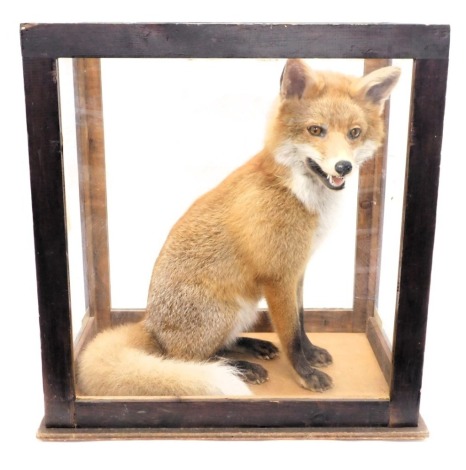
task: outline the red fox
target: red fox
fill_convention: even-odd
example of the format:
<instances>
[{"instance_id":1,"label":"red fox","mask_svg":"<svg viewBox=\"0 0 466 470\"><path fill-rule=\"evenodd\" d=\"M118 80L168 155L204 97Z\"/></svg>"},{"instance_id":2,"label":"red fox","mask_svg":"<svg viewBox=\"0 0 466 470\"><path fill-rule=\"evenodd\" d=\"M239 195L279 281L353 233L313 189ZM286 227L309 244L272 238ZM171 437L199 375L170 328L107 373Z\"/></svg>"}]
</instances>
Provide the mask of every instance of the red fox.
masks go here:
<instances>
[{"instance_id":1,"label":"red fox","mask_svg":"<svg viewBox=\"0 0 466 470\"><path fill-rule=\"evenodd\" d=\"M272 323L280 342L281 350L296 373L298 382L308 390L322 392L332 387L332 377L318 369L332 363L331 354L310 342L303 327L302 282L307 262L327 230L346 179L363 162L372 157L383 140L384 130L381 116L385 102L399 78L400 69L390 66L379 69L361 78L330 72L315 71L301 59L288 59L282 73L279 92L269 123L262 151L230 175L214 189L198 199L172 228L154 266L149 289L146 313L142 321L109 329L97 334L80 355L77 366L77 381L81 393L88 395L138 396L225 395L241 396L252 394L246 383L263 383L268 377L265 367L248 361L226 358L226 351L247 352L262 359L272 359L280 352L271 342L238 336L253 325L257 318L257 305L260 299L265 298Z\"/></svg>"}]
</instances>

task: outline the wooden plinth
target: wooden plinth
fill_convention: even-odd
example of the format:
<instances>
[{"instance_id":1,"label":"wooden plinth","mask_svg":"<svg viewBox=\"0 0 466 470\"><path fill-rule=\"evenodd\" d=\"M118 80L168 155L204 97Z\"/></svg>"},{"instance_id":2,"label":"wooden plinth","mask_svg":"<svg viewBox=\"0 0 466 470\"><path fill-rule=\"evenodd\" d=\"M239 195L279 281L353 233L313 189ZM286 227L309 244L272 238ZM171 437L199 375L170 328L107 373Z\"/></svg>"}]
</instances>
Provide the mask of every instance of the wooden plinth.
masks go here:
<instances>
[{"instance_id":1,"label":"wooden plinth","mask_svg":"<svg viewBox=\"0 0 466 470\"><path fill-rule=\"evenodd\" d=\"M249 386L253 393L252 399L272 399L323 400L389 400L389 387L367 338L364 333L313 333L309 335L314 344L327 348L334 358L334 364L324 369L334 378L334 388L324 393L310 392L299 386L293 371L286 359L282 356L270 361L251 359L265 366L269 373L269 380L265 384ZM417 427L392 428L388 427L293 427L180 428L47 428L42 424L37 434L40 439L50 441L73 440L77 441L131 439L139 440L154 439L242 440L296 439L369 440L417 440L426 438L429 434L422 419ZM275 333L252 333L248 335L275 342L279 346Z\"/></svg>"},{"instance_id":2,"label":"wooden plinth","mask_svg":"<svg viewBox=\"0 0 466 470\"><path fill-rule=\"evenodd\" d=\"M324 428L199 428L182 429L126 428L119 429L115 428L72 429L66 428L46 428L41 424L37 434L38 438L45 441L86 441L109 440L174 440L178 439L187 440L389 440L393 441L422 440L428 437L428 430L421 417L418 426L414 427L393 428L379 427L368 428L362 427Z\"/></svg>"}]
</instances>

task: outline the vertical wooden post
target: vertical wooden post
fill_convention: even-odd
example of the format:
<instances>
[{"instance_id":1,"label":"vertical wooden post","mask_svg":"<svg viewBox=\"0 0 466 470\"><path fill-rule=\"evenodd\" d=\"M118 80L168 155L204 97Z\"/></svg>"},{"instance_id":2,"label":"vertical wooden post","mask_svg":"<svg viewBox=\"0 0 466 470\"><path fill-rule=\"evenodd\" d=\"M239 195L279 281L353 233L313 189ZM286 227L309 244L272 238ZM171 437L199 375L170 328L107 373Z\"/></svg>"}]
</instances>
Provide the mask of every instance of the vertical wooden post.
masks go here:
<instances>
[{"instance_id":1,"label":"vertical wooden post","mask_svg":"<svg viewBox=\"0 0 466 470\"><path fill-rule=\"evenodd\" d=\"M368 318L373 316L378 290L380 259L382 241L383 211L387 149L389 108L389 103L387 101L384 112L384 118L386 133L384 142L374 158L364 164L360 170L357 209L357 226L354 287L353 314L353 321L352 330L356 332L365 332ZM364 69L365 74L382 67L390 65L391 61L387 59L366 59Z\"/></svg>"},{"instance_id":2,"label":"vertical wooden post","mask_svg":"<svg viewBox=\"0 0 466 470\"><path fill-rule=\"evenodd\" d=\"M399 290L395 315L395 329L392 360L393 366L390 395L390 426L416 426L418 422L429 296L436 218L436 211L439 177L448 63L448 59L418 59L414 61L413 76L413 88L411 100L411 121L407 160L407 176L405 187L399 282Z\"/></svg>"},{"instance_id":3,"label":"vertical wooden post","mask_svg":"<svg viewBox=\"0 0 466 470\"><path fill-rule=\"evenodd\" d=\"M57 59L23 58L23 65L29 151L29 156L36 264L38 300L42 361L45 412L44 423L46 427L71 427L74 423L74 387L72 335L68 261L62 143L58 94Z\"/></svg>"},{"instance_id":4,"label":"vertical wooden post","mask_svg":"<svg viewBox=\"0 0 466 470\"><path fill-rule=\"evenodd\" d=\"M106 180L102 97L100 63L100 59L81 58L73 60L74 75L77 141L79 172L84 265L86 292L86 306L90 316L94 318L97 332L111 325L110 277L108 237Z\"/></svg>"}]
</instances>

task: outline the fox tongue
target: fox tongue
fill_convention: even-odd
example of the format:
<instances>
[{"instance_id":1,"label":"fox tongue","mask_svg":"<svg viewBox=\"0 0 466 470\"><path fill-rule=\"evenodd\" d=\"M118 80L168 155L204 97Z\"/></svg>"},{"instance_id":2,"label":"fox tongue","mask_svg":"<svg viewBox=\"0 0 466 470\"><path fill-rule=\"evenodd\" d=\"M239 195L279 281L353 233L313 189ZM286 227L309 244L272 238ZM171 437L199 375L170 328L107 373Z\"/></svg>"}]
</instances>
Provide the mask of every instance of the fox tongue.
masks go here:
<instances>
[{"instance_id":1,"label":"fox tongue","mask_svg":"<svg viewBox=\"0 0 466 470\"><path fill-rule=\"evenodd\" d=\"M329 180L332 185L337 187L341 186L344 182L344 178L342 177L334 176L330 176Z\"/></svg>"}]
</instances>

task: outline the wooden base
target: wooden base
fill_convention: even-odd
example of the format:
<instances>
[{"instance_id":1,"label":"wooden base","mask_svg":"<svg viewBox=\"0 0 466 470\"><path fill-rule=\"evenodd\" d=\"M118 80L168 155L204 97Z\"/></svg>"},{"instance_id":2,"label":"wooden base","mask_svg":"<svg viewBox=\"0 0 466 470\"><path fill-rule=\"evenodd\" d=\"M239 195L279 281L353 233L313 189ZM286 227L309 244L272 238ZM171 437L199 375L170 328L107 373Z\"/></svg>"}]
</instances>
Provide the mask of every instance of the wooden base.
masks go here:
<instances>
[{"instance_id":1,"label":"wooden base","mask_svg":"<svg viewBox=\"0 0 466 470\"><path fill-rule=\"evenodd\" d=\"M132 428L96 428L92 429L46 428L42 423L36 436L43 441L86 441L109 440L173 440L177 439L188 440L389 440L393 441L418 440L426 439L429 435L428 430L424 422L420 416L418 427L393 428L377 427L370 428L356 427L330 428L205 428L178 429Z\"/></svg>"},{"instance_id":2,"label":"wooden base","mask_svg":"<svg viewBox=\"0 0 466 470\"><path fill-rule=\"evenodd\" d=\"M311 392L299 386L297 376L283 354L272 360L263 360L238 354L238 358L247 359L262 365L269 373L269 381L259 385L249 385L254 397L261 398L287 398L329 400L364 399L389 400L389 387L380 365L380 360L365 333L326 333L316 332L307 334L313 343L328 350L333 358L333 364L322 369L332 377L334 384L332 388L324 393ZM242 335L270 341L280 348L280 343L275 333L263 332L255 332L251 333L243 333ZM80 341L75 351L81 351L84 343ZM86 396L78 394L78 398L86 398Z\"/></svg>"},{"instance_id":3,"label":"wooden base","mask_svg":"<svg viewBox=\"0 0 466 470\"><path fill-rule=\"evenodd\" d=\"M42 423L37 435L39 439L50 441L124 440L176 439L222 440L317 439L344 440L417 440L426 438L429 434L421 418L417 427L359 426L319 426L315 425L299 427L275 426L256 427L251 425L223 427L212 427L182 426L169 428L165 427L152 427L147 423L137 428L131 421L118 427L98 421L96 426L85 425L73 428L48 428ZM292 370L285 358L281 356L271 361L252 360L263 364L269 372L269 380L265 384L250 386L253 393L253 399L278 400L288 399L305 401L310 399L324 402L361 400L389 402L389 387L368 339L364 333L311 333L310 336L315 344L327 348L333 356L335 363L325 369L334 378L334 388L320 395L306 390L299 386ZM247 335L271 341L278 345L278 339L274 333L260 333L255 332ZM75 405L85 402L90 397L79 396ZM152 397L154 404L165 399L165 408L167 398ZM102 406L113 398L101 398ZM218 400L223 397L213 397Z\"/></svg>"}]
</instances>

